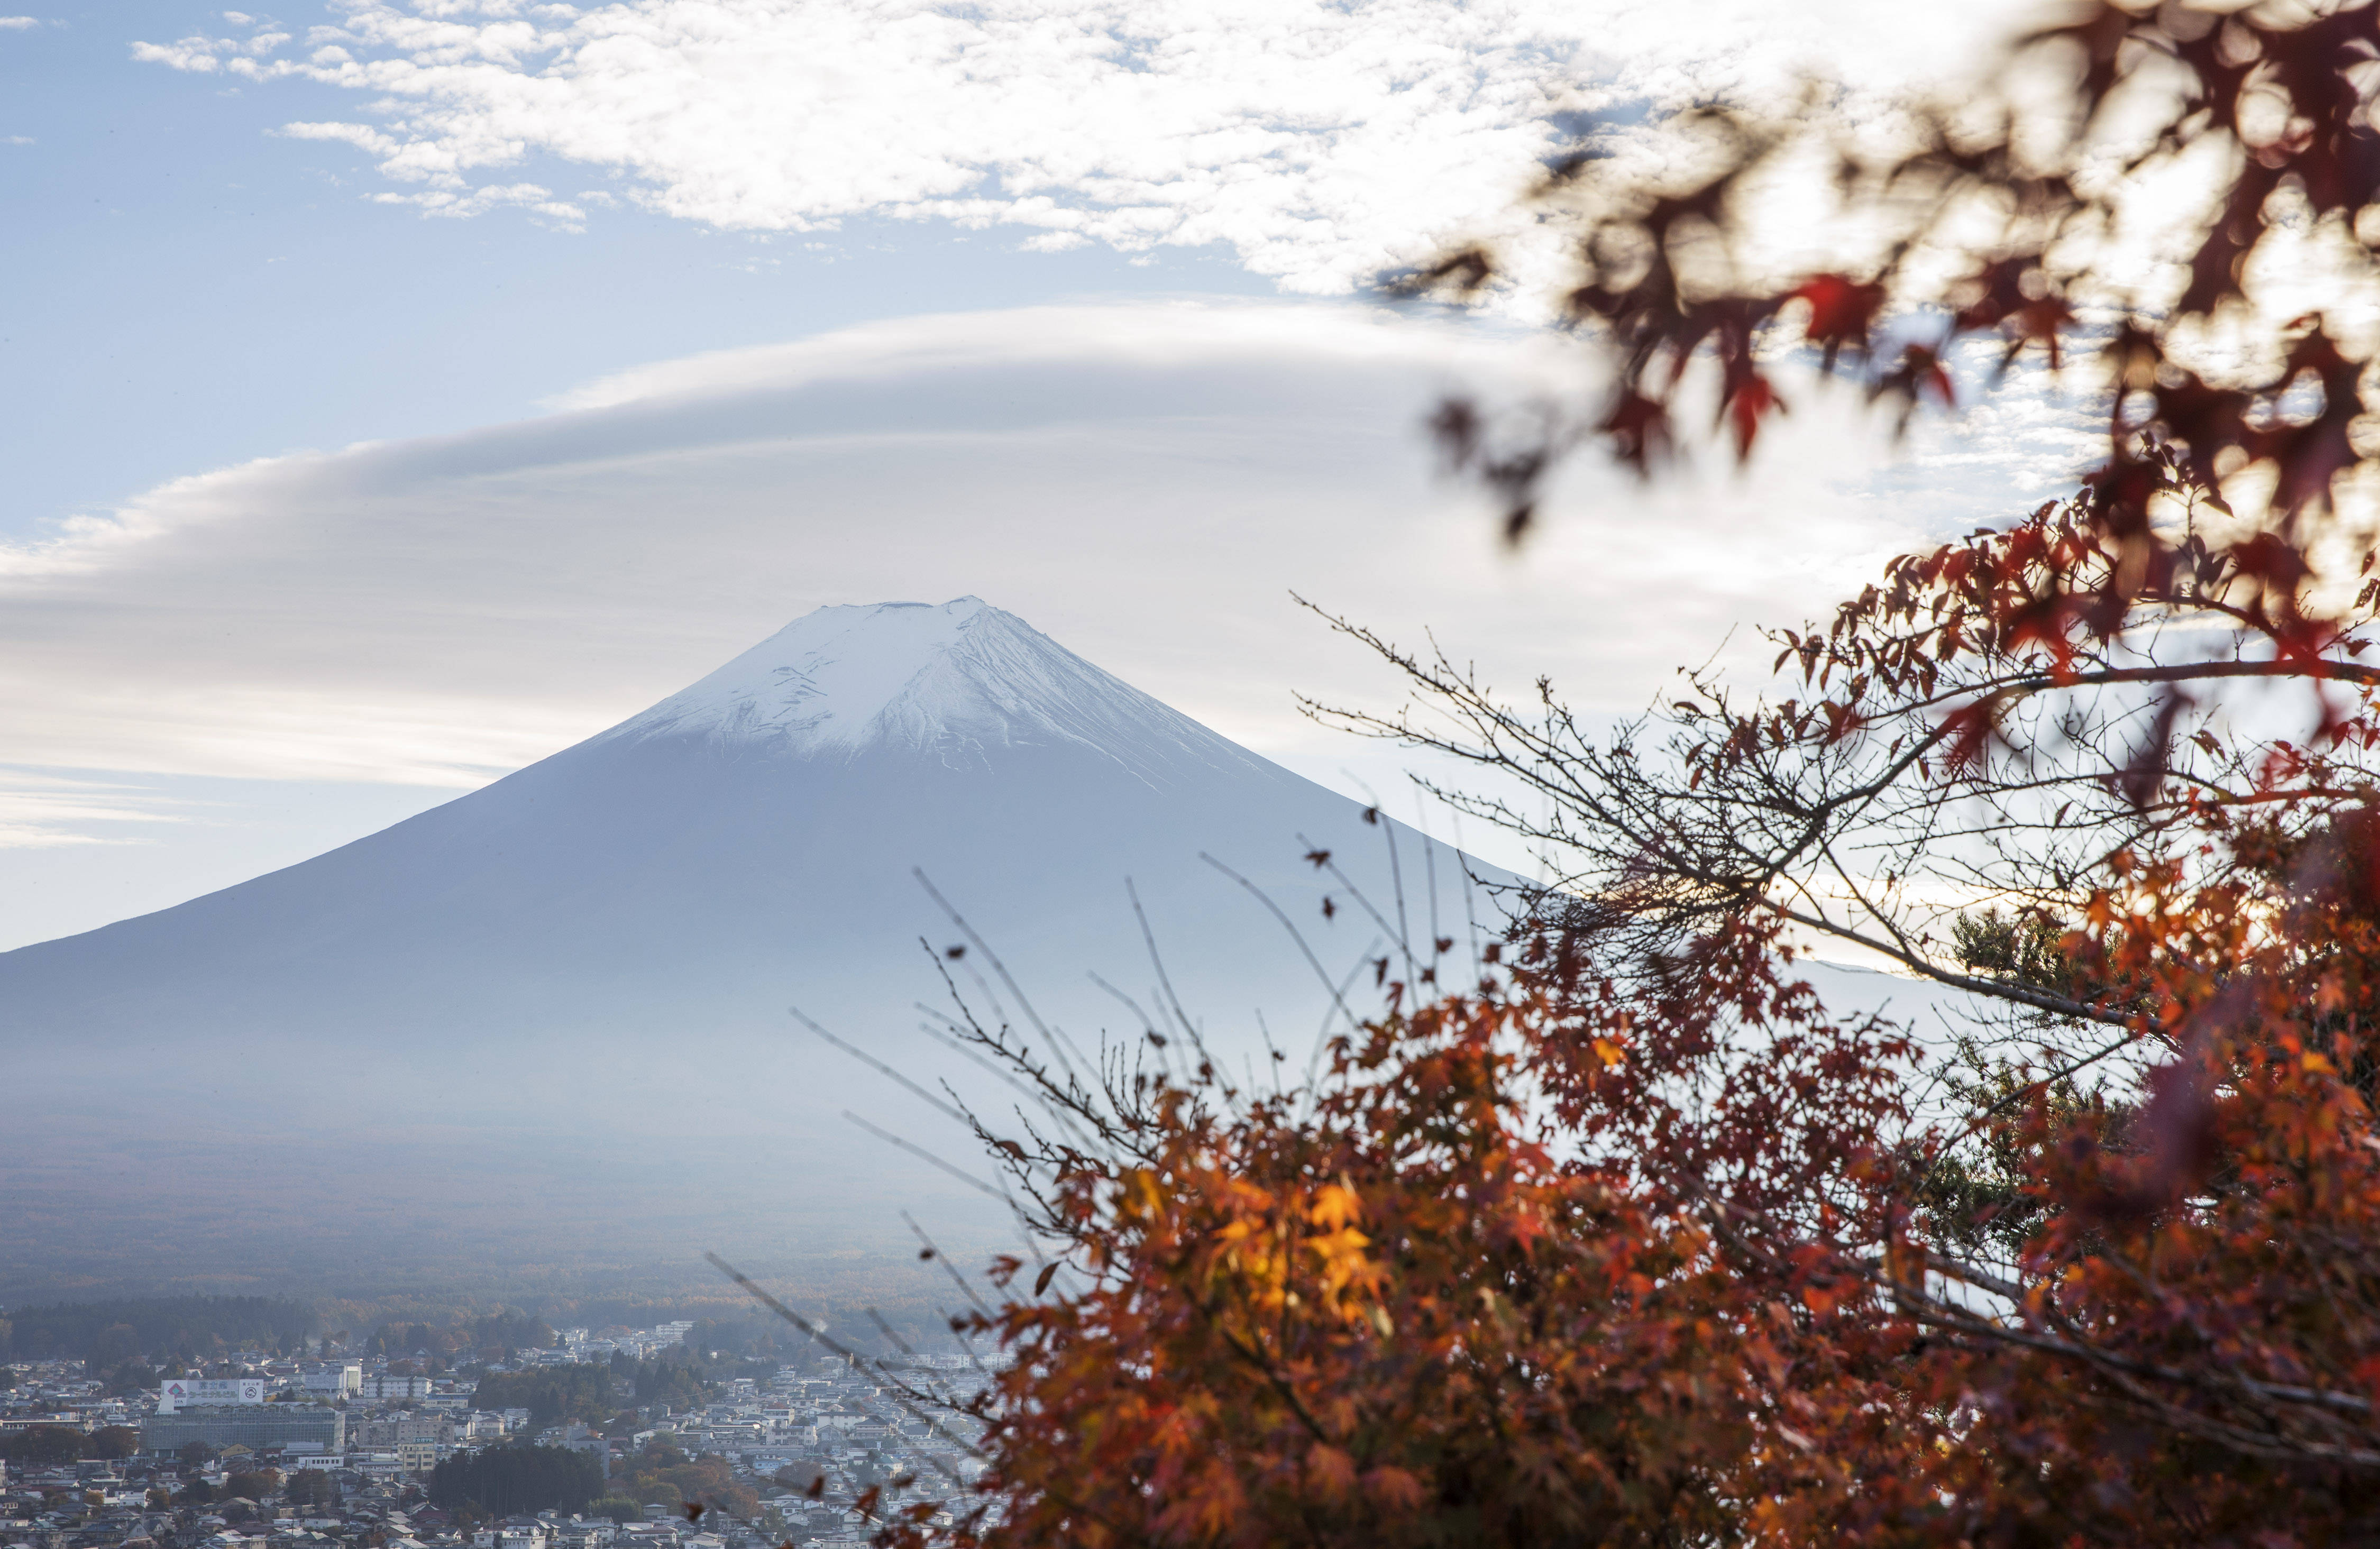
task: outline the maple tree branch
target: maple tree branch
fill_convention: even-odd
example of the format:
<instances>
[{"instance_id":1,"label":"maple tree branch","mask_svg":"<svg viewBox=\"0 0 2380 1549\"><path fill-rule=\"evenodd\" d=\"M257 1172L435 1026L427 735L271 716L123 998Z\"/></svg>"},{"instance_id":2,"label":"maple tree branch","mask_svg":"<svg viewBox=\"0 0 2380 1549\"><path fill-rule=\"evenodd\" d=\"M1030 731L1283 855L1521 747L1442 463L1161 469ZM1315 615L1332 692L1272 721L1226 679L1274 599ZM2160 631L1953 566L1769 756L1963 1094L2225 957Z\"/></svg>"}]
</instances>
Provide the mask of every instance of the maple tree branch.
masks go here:
<instances>
[{"instance_id":1,"label":"maple tree branch","mask_svg":"<svg viewBox=\"0 0 2380 1549\"><path fill-rule=\"evenodd\" d=\"M1765 898L1759 904L1782 917L1890 957L1922 975L1948 986L1997 998L2016 1001L2040 1010L2114 1027L2137 1028L2138 1018L2113 1012L2094 1005L2014 983L1951 972L1913 952L1908 951L1859 931Z\"/></svg>"},{"instance_id":2,"label":"maple tree branch","mask_svg":"<svg viewBox=\"0 0 2380 1549\"><path fill-rule=\"evenodd\" d=\"M2228 1373L2196 1373L2127 1357L2086 1343L2019 1329L1978 1317L1886 1275L1873 1277L1912 1305L1911 1316L1921 1323L2085 1361L2115 1374L2153 1379L2183 1386L2232 1391L2264 1400L2367 1417L2374 1412L2369 1399L2335 1391L2269 1383ZM1929 1265L2022 1304L2026 1297L2022 1288L1930 1253ZM2360 1466L2380 1467L2380 1451L2348 1453Z\"/></svg>"},{"instance_id":3,"label":"maple tree branch","mask_svg":"<svg viewBox=\"0 0 2380 1549\"><path fill-rule=\"evenodd\" d=\"M1917 1182L1912 1192L1922 1192L1951 1159L1956 1146L1975 1134L2000 1114L2106 1058L2135 1045L2141 1039L2138 1032L2128 1025L2125 1035L2036 1080L2017 1087L1981 1111L1955 1136L1944 1145L1935 1163ZM1973 1281L2004 1295L2001 1286Z\"/></svg>"},{"instance_id":4,"label":"maple tree branch","mask_svg":"<svg viewBox=\"0 0 2380 1549\"><path fill-rule=\"evenodd\" d=\"M980 1447L943 1430L936 1420L918 1406L929 1403L953 1410L960 1408L937 1396L921 1391L892 1373L882 1361L864 1357L828 1336L825 1331L788 1307L716 1253L705 1253L707 1260L746 1292L783 1321L854 1365L868 1365L886 1377L895 1393L895 1401L935 1434L980 1459L987 1457ZM934 1464L955 1484L965 1488L965 1480L937 1462Z\"/></svg>"},{"instance_id":5,"label":"maple tree branch","mask_svg":"<svg viewBox=\"0 0 2380 1549\"><path fill-rule=\"evenodd\" d=\"M2166 684L2216 679L2303 679L2380 687L2380 667L2323 660L2307 662L2278 659L2269 661L2230 660L2136 668L2113 668L2062 674L2053 672L2036 672L2002 679L1989 679L1893 707L1892 714L1907 714L1962 699L1978 699L2005 695L2028 695L2065 688L2137 684Z\"/></svg>"},{"instance_id":6,"label":"maple tree branch","mask_svg":"<svg viewBox=\"0 0 2380 1549\"><path fill-rule=\"evenodd\" d=\"M1216 1317L1212 1307L1203 1309L1228 1347L1245 1363L1252 1367L1281 1398L1300 1422L1317 1440L1328 1445L1336 1445L1308 1410L1291 1385L1275 1371L1272 1365Z\"/></svg>"}]
</instances>

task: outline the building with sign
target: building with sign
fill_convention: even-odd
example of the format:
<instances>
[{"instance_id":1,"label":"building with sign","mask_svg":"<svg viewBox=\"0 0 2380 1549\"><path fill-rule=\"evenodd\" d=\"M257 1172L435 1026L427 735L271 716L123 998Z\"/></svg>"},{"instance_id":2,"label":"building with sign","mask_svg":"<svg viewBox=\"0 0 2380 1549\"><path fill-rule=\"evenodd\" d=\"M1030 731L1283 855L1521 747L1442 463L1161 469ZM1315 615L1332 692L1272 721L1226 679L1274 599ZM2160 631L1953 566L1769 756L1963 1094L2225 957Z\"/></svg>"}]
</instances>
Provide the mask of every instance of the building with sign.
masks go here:
<instances>
[{"instance_id":1,"label":"building with sign","mask_svg":"<svg viewBox=\"0 0 2380 1549\"><path fill-rule=\"evenodd\" d=\"M195 1405L207 1407L262 1405L266 1397L263 1378L205 1379L200 1378L170 1378L161 1385L159 1413L171 1413Z\"/></svg>"}]
</instances>

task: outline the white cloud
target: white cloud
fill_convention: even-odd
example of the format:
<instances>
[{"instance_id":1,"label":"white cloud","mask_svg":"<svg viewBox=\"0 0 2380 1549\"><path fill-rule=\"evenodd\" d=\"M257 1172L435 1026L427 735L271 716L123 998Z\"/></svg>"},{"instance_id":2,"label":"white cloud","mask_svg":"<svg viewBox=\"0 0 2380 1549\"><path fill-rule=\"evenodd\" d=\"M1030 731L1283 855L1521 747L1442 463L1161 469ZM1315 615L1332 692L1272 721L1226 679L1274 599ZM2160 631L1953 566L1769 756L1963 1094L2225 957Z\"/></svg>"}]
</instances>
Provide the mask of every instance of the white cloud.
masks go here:
<instances>
[{"instance_id":1,"label":"white cloud","mask_svg":"<svg viewBox=\"0 0 2380 1549\"><path fill-rule=\"evenodd\" d=\"M39 18L27 16L0 17L0 30L18 30L38 28L41 24Z\"/></svg>"},{"instance_id":2,"label":"white cloud","mask_svg":"<svg viewBox=\"0 0 2380 1549\"><path fill-rule=\"evenodd\" d=\"M136 57L188 71L310 80L370 94L370 123L291 125L289 132L355 144L429 213L465 213L529 200L479 196L491 175L544 155L619 172L650 207L729 231L802 233L867 213L1019 228L1026 246L1052 250L1093 242L1137 254L1160 246L1220 244L1293 291L1337 294L1458 234L1509 224L1513 198L1557 138L1548 115L1586 105L1788 91L1807 69L1888 91L1915 73L1973 68L2021 3L1997 0L1927 13L1922 27L1882 0L1833 0L1791 7L1738 0L1683 6L1621 0L1149 0L1125 6L1110 0L625 0L580 7L489 0L340 0L338 23L308 30L305 59L279 56L288 31L134 45Z\"/></svg>"},{"instance_id":3,"label":"white cloud","mask_svg":"<svg viewBox=\"0 0 2380 1549\"><path fill-rule=\"evenodd\" d=\"M0 849L37 849L134 842L115 831L121 824L148 825L185 821L179 804L128 784L0 768Z\"/></svg>"},{"instance_id":4,"label":"white cloud","mask_svg":"<svg viewBox=\"0 0 2380 1549\"><path fill-rule=\"evenodd\" d=\"M1888 551L2010 511L1993 490L2023 487L2058 446L2014 404L1980 465L1927 463L1960 451L1960 429L1931 430L1890 458L1854 392L1804 389L1751 469L1639 485L1587 465L1559 491L1544 538L1518 561L1503 552L1475 497L1434 479L1418 420L1449 383L1546 381L1572 369L1543 341L1437 330L1334 304L1175 305L1031 309L876 324L799 343L668 362L591 383L544 418L465 434L272 459L168 483L123 508L0 551L0 710L16 760L55 768L473 785L625 717L819 603L982 595L1201 720L1265 751L1338 756L1346 747L1293 715L1291 690L1377 700L1392 685L1286 601L1291 587L1411 641L1426 627L1513 688L1544 672L1588 708L1636 708L1745 620L1799 623L1857 587Z\"/></svg>"},{"instance_id":5,"label":"white cloud","mask_svg":"<svg viewBox=\"0 0 2380 1549\"><path fill-rule=\"evenodd\" d=\"M485 185L461 192L441 189L413 194L380 193L370 196L374 202L416 206L425 214L451 218L468 218L499 207L518 207L549 218L550 223L565 230L582 230L586 213L579 205L555 199L548 189L532 183L511 185Z\"/></svg>"}]
</instances>

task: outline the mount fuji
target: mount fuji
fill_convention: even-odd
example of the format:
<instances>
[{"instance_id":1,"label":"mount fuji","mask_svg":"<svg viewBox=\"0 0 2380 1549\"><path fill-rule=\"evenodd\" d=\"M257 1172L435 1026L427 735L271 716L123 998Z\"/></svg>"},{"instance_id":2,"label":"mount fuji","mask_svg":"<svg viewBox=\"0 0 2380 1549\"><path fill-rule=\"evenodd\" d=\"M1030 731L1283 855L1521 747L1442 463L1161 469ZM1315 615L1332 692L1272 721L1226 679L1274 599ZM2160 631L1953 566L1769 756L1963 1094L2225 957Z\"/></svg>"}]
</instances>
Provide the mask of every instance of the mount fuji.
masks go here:
<instances>
[{"instance_id":1,"label":"mount fuji","mask_svg":"<svg viewBox=\"0 0 2380 1549\"><path fill-rule=\"evenodd\" d=\"M946 1004L942 966L993 1016L1019 1010L981 953L944 957L962 934L918 873L984 937L1040 1014L1087 1047L1103 1036L1135 1046L1158 978L1261 1082L1269 1037L1301 1069L1330 1010L1330 989L1272 912L1200 855L1228 863L1282 911L1335 978L1380 953L1402 910L1411 940L1462 936L1488 907L1458 853L1268 762L1076 657L1007 612L969 599L820 609L643 713L483 789L312 860L155 914L0 955L0 1238L11 1244L0 1296L67 1287L433 1279L462 1259L492 1274L663 1274L710 1246L765 1264L890 1243L907 1207L962 1244L1002 1236L1001 1212L917 1152L980 1172L966 1138L900 1088L799 1030L790 1004L918 1081L975 1076L920 1030L917 1003ZM848 1108L912 1141L905 1150L844 1122ZM1327 848L1366 902L1303 857Z\"/></svg>"}]
</instances>

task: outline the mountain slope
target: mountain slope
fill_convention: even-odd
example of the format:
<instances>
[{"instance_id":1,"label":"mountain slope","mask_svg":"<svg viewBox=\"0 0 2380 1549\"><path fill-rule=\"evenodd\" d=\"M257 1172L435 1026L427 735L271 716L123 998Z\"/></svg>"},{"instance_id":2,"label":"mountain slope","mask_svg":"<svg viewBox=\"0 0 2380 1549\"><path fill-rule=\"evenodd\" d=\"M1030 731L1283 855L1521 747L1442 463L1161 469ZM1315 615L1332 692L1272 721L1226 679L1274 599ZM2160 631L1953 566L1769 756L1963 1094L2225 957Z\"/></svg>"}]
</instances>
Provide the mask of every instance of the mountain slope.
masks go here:
<instances>
[{"instance_id":1,"label":"mountain slope","mask_svg":"<svg viewBox=\"0 0 2380 1549\"><path fill-rule=\"evenodd\" d=\"M794 1030L792 1002L917 1076L977 1079L917 1030L913 1002L942 998L932 950L961 934L912 875L920 867L991 943L1036 1002L1087 1046L1106 1030L1136 1044L1135 1016L1086 978L1093 969L1137 998L1156 977L1130 877L1177 994L1256 1067L1258 1011L1301 1067L1330 998L1276 919L1198 857L1208 851L1257 881L1342 974L1381 934L1357 906L1325 923L1307 842L1332 850L1387 918L1457 920L1470 908L1459 857L1239 748L973 598L944 604L821 609L638 717L471 794L313 860L163 912L0 956L0 1049L23 1121L1 1136L0 1232L19 1242L79 1232L19 1277L79 1274L127 1207L236 1190L259 1204L254 1223L173 1242L185 1262L272 1266L272 1274L385 1273L397 1240L371 1223L440 1199L403 1253L450 1240L524 1262L614 1265L729 1244L735 1232L875 1240L903 1204L943 1211L946 1231L994 1233L1002 1223L943 1175L842 1122L856 1107L963 1160L967 1143L916 1101ZM972 988L980 952L956 961L962 988Z\"/></svg>"}]
</instances>

